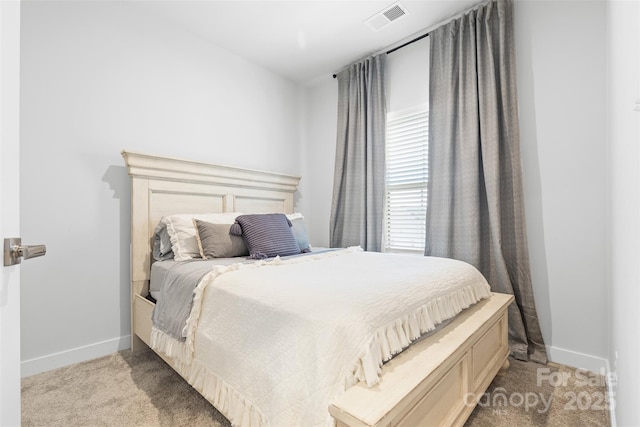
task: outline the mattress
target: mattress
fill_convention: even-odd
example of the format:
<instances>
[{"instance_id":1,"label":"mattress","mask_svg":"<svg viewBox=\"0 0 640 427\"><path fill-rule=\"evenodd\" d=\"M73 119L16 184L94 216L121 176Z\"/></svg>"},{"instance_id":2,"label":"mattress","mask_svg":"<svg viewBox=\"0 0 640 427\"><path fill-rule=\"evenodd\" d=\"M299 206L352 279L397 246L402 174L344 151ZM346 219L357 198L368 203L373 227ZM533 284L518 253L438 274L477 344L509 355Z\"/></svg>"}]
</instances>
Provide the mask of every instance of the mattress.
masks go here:
<instances>
[{"instance_id":1,"label":"mattress","mask_svg":"<svg viewBox=\"0 0 640 427\"><path fill-rule=\"evenodd\" d=\"M179 372L236 425L256 426L271 425L333 425L327 411L328 402L359 380L371 385L377 382L382 364L423 335L477 301L490 296L489 286L479 272L468 264L448 259L387 254L366 253L357 247L333 252L286 260L233 263L224 265L201 264L213 270L204 275L193 292L193 305L189 307L184 327L172 332L154 318L151 347L172 359ZM172 267L167 275L173 274L178 267Z\"/></svg>"}]
</instances>

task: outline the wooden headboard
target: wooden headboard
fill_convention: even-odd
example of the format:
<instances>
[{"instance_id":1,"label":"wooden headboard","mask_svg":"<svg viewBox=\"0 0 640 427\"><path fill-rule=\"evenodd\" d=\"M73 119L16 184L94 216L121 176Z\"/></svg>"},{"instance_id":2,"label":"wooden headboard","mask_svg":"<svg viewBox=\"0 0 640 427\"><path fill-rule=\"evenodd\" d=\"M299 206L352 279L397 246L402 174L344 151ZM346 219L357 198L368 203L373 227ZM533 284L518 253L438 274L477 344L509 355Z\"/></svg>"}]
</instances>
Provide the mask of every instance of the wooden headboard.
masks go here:
<instances>
[{"instance_id":1,"label":"wooden headboard","mask_svg":"<svg viewBox=\"0 0 640 427\"><path fill-rule=\"evenodd\" d=\"M127 151L122 152L131 180L131 283L132 299L137 295L147 296L152 256L152 238L154 229L162 216L179 213L210 213L227 212L260 213L275 212L292 213L294 208L294 195L300 178L282 174L244 169Z\"/></svg>"}]
</instances>

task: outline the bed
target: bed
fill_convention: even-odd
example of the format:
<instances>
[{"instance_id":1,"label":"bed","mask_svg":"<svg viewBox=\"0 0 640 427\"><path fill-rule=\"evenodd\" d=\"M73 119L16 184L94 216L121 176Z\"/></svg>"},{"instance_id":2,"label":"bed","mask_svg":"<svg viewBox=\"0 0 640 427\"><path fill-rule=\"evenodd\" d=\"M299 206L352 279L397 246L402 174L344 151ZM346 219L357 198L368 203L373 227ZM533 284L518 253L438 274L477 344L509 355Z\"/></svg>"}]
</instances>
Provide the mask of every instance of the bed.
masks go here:
<instances>
[{"instance_id":1,"label":"bed","mask_svg":"<svg viewBox=\"0 0 640 427\"><path fill-rule=\"evenodd\" d=\"M328 423L340 426L427 425L463 425L479 399L499 370L508 368L507 308L514 298L509 295L492 293L454 317L427 337L417 341L383 365L372 381L363 376L353 386L345 387L346 391L334 394L323 410ZM300 178L288 175L215 165L199 162L124 151L123 155L131 180L131 347L135 352L158 346L158 337L151 321L155 305L148 297L152 262L152 239L155 228L163 216L181 213L293 213L295 192ZM215 395L207 392L207 385L195 373L197 363L187 366L192 360L178 357L165 349L159 355L226 416L239 425L278 425L263 414L239 416L233 413L238 408L229 408L219 390ZM326 262L331 258L351 257L349 263L364 256L356 247L325 254L309 254L310 261L283 260L284 268L300 269L299 265ZM206 347L200 347L187 337L194 359L206 353ZM202 301L217 288L210 285L203 293ZM191 337L200 337L205 332L192 332ZM240 396L244 396L244 390L234 390ZM202 324L193 330L207 329Z\"/></svg>"}]
</instances>

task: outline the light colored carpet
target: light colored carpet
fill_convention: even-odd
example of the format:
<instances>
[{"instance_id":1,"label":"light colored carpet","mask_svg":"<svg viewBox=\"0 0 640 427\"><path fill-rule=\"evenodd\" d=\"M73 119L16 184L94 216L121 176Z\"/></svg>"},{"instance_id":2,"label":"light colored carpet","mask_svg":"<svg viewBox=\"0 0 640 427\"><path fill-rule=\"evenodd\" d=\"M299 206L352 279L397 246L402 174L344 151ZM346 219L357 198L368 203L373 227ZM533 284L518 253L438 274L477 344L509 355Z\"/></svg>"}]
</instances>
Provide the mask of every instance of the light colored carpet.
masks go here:
<instances>
[{"instance_id":1,"label":"light colored carpet","mask_svg":"<svg viewBox=\"0 0 640 427\"><path fill-rule=\"evenodd\" d=\"M22 380L22 426L146 426L229 426L229 422L156 355L149 351L137 354L125 351L112 355L28 377ZM571 368L560 366L546 366L512 360L510 371L497 377L467 422L466 427L493 426L609 426L608 408L604 402L600 406L595 404L606 391L604 386L597 384L600 377L589 376L583 381L580 373ZM506 405L499 406L501 395L506 397Z\"/></svg>"},{"instance_id":2,"label":"light colored carpet","mask_svg":"<svg viewBox=\"0 0 640 427\"><path fill-rule=\"evenodd\" d=\"M510 359L510 367L508 371L497 376L489 387L465 425L465 427L514 426L523 427L546 426L571 427L610 427L609 408L605 381L603 376L569 367L555 364L544 365ZM506 404L500 404L504 402L502 396L506 397Z\"/></svg>"}]
</instances>

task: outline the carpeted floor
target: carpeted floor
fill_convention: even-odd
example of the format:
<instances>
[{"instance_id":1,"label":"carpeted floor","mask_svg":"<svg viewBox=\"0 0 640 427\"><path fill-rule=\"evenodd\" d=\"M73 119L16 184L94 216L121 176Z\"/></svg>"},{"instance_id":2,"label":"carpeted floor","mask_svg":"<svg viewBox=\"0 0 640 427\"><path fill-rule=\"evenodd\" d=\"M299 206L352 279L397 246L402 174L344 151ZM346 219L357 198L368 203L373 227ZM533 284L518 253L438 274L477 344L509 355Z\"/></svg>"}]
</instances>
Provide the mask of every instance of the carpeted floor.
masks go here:
<instances>
[{"instance_id":1,"label":"carpeted floor","mask_svg":"<svg viewBox=\"0 0 640 427\"><path fill-rule=\"evenodd\" d=\"M134 355L128 350L98 359L24 378L22 382L22 426L149 426L228 426L229 422L156 355L150 351ZM510 370L496 378L483 397L466 424L467 427L492 426L610 426L604 381L601 377L563 366L547 366L512 360Z\"/></svg>"}]
</instances>

